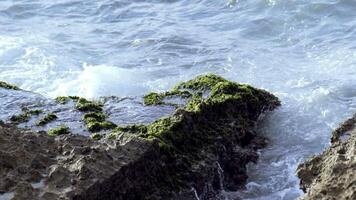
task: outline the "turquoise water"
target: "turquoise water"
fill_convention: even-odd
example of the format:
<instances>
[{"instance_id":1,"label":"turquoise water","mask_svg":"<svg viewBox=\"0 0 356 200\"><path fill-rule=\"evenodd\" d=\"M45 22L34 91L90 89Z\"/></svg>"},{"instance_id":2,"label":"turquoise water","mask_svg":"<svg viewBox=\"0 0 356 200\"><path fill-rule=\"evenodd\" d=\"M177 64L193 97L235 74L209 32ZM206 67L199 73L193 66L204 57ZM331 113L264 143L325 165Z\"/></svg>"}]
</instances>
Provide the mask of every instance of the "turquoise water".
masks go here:
<instances>
[{"instance_id":1,"label":"turquoise water","mask_svg":"<svg viewBox=\"0 0 356 200\"><path fill-rule=\"evenodd\" d=\"M299 181L295 175L295 169L298 164L311 155L319 152L328 145L331 131L342 121L353 114L356 107L356 2L352 0L252 0L221 0L217 1L201 0L194 1L182 0L101 0L81 1L75 0L18 0L14 1L2 0L0 4L0 79L16 84L25 89L50 97L61 95L79 95L87 97L96 97L113 95L122 96L134 96L141 95L151 90L166 90L179 81L188 79L202 73L213 72L230 79L266 89L278 96L283 102L283 106L263 120L259 128L262 134L267 135L271 141L269 146L261 152L261 157L258 163L249 167L250 180L245 191L226 192L226 199L240 197L247 199L294 199L302 194L298 187Z\"/></svg>"}]
</instances>

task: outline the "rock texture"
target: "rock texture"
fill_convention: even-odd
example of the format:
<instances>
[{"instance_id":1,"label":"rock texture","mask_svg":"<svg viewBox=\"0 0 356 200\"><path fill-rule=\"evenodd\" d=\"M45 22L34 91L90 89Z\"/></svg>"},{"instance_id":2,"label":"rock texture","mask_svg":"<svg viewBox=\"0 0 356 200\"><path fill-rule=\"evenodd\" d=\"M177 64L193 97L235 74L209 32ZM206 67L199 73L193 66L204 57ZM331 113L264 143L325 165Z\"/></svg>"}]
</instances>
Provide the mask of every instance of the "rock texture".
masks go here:
<instances>
[{"instance_id":1,"label":"rock texture","mask_svg":"<svg viewBox=\"0 0 356 200\"><path fill-rule=\"evenodd\" d=\"M15 199L71 199L80 194L87 191L90 187L111 177L115 172L120 171L123 167L140 159L148 152L152 149L153 144L135 137L124 136L119 140L110 140L105 143L96 141L84 136L74 135L66 135L55 137L51 137L44 133L37 133L21 130L15 127L9 126L4 124L0 124L0 199L6 196ZM100 192L91 198L99 198Z\"/></svg>"},{"instance_id":2,"label":"rock texture","mask_svg":"<svg viewBox=\"0 0 356 200\"><path fill-rule=\"evenodd\" d=\"M157 120L149 124L136 124L123 127L119 126L110 131L86 137L67 133L62 135L52 134L48 135L44 132L25 131L5 124L0 124L0 198L27 199L119 199L219 199L219 191L224 190L236 190L244 186L247 179L246 166L249 162L255 162L258 158L257 149L264 147L267 139L257 134L254 129L262 113L275 109L280 103L276 97L265 91L246 85L234 83L215 75L209 74L179 84L170 91L163 93L151 93L143 99L151 106L164 106L168 104L177 108L172 115ZM101 117L100 113L92 113L89 115L97 121Z\"/></svg>"},{"instance_id":3,"label":"rock texture","mask_svg":"<svg viewBox=\"0 0 356 200\"><path fill-rule=\"evenodd\" d=\"M331 141L332 142L331 146L320 155L313 157L298 167L297 172L298 175L301 180L301 188L307 193L300 199L307 200L312 200L316 199L325 200L356 200L356 114L354 117L348 120L343 124L338 129L334 131Z\"/></svg>"}]
</instances>

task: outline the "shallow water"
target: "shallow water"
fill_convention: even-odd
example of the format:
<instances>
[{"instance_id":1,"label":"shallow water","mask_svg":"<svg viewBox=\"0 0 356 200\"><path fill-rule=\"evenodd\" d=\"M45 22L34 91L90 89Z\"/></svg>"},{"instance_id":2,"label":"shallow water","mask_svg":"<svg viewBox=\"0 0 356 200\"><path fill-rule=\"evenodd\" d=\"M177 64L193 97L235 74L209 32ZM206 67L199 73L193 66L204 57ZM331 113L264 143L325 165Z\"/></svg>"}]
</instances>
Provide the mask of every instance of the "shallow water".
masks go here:
<instances>
[{"instance_id":1,"label":"shallow water","mask_svg":"<svg viewBox=\"0 0 356 200\"><path fill-rule=\"evenodd\" d=\"M278 96L283 102L283 106L263 120L259 129L272 140L270 145L261 152L261 158L257 165L251 165L249 169L250 179L245 191L227 193L226 197L232 199L238 195L246 199L294 199L301 194L295 172L296 165L311 155L319 152L328 145L331 131L342 121L353 114L356 107L356 36L356 2L352 0L332 0L328 1L316 0L221 0L217 1L201 0L193 1L179 0L55 0L51 1L39 0L1 0L0 5L0 79L16 84L23 88L50 97L61 95L79 95L88 97L111 96L134 96L143 94L151 90L161 90L168 89L177 82L205 72L214 72L230 79L266 89Z\"/></svg>"}]
</instances>

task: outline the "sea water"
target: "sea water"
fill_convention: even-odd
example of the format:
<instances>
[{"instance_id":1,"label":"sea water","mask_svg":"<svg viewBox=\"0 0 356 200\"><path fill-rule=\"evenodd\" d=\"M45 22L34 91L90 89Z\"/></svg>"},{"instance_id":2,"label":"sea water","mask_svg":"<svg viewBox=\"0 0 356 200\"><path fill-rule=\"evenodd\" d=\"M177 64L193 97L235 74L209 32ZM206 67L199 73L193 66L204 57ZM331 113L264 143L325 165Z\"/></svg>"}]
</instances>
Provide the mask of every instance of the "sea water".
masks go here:
<instances>
[{"instance_id":1,"label":"sea water","mask_svg":"<svg viewBox=\"0 0 356 200\"><path fill-rule=\"evenodd\" d=\"M352 115L356 107L356 1L351 0L171 0L9 0L0 0L0 79L50 98L60 95L77 95L94 98L113 95L123 97L141 95L151 90L158 91L169 89L177 82L190 79L199 74L211 72L221 75L231 80L249 84L270 91L281 99L282 105L279 109L263 118L258 128L260 133L270 138L270 146L260 151L259 163L249 165L249 179L245 190L225 193L227 200L236 198L268 200L281 199L294 199L302 194L295 172L297 165L313 154L319 153L328 146L331 132L338 124Z\"/></svg>"}]
</instances>

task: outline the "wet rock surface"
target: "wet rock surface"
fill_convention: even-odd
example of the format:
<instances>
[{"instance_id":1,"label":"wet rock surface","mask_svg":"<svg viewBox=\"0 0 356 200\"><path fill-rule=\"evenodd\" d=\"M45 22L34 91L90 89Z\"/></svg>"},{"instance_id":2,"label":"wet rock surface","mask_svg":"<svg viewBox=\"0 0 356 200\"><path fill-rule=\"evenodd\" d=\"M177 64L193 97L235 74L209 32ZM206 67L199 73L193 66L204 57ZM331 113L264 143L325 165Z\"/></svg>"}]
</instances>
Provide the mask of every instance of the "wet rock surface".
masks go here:
<instances>
[{"instance_id":1,"label":"wet rock surface","mask_svg":"<svg viewBox=\"0 0 356 200\"><path fill-rule=\"evenodd\" d=\"M88 112L81 107L77 106L79 104L76 99L67 98L66 101L60 101L60 99L48 99L41 95L20 89L14 90L0 87L0 97L1 101L0 112L0 120L1 120L7 123L12 123L22 128L27 128L36 131L48 131L53 128L63 125L67 126L72 133L88 136L92 134L88 129L88 127L83 119L84 115ZM108 121L112 122L118 125L125 125L138 123L143 124L148 124L162 117L171 115L175 109L173 106L166 105L158 106L144 106L141 97L128 97L124 98L116 97L103 97L101 98L89 101L100 105L101 113L105 114ZM43 120L50 115L54 115L57 117L52 120ZM28 112L39 111L39 113L31 114Z\"/></svg>"},{"instance_id":2,"label":"wet rock surface","mask_svg":"<svg viewBox=\"0 0 356 200\"><path fill-rule=\"evenodd\" d=\"M352 200L356 199L356 114L354 117L348 120L332 133L331 146L321 154L311 158L299 166L297 170L297 174L301 180L300 185L304 192L306 192L304 196L299 199L308 200L316 199L325 200L330 200L334 199L337 200L341 199L346 200Z\"/></svg>"},{"instance_id":3,"label":"wet rock surface","mask_svg":"<svg viewBox=\"0 0 356 200\"><path fill-rule=\"evenodd\" d=\"M44 99L56 108L65 106L61 114L52 109L44 109L39 118L48 112L56 114L57 118L52 120L46 120L46 126L55 123L68 113L67 120L72 120L73 112L79 115L74 119L82 124L101 123L107 120L118 122L126 112L130 115L128 108L133 104L134 114L143 112L145 116L162 116L149 124L137 122L128 126L117 126L88 137L72 134L82 130L68 131L63 125L64 134L49 134L36 128L29 122L24 122L30 130L19 129L13 125L0 124L0 162L1 176L0 197L10 199L175 199L219 199L221 189L229 191L242 189L247 179L246 166L249 162L256 162L258 158L257 150L265 146L266 138L255 133L255 126L262 113L275 109L280 103L276 97L263 90L256 89L250 86L231 82L217 76L209 74L179 84L170 91L163 93L150 93L143 98L143 102L139 102L115 97L106 97L99 103L75 97L61 98L57 103ZM175 108L174 112L167 116L164 108ZM179 103L170 101L166 102L167 98L180 98ZM153 115L149 114L151 109L161 110ZM11 95L20 95L8 92L5 96L8 100ZM10 109L19 105L9 103ZM64 124L72 130L71 123ZM20 89L12 92L22 92Z\"/></svg>"},{"instance_id":4,"label":"wet rock surface","mask_svg":"<svg viewBox=\"0 0 356 200\"><path fill-rule=\"evenodd\" d=\"M44 133L36 133L29 131L21 130L16 127L0 124L0 198L11 197L15 199L71 199L75 196L86 191L95 184L102 182L128 164L136 161L152 148L152 144L140 139L126 135L119 140L111 140L108 142L98 142L88 137L77 135L64 135L56 137L51 137Z\"/></svg>"}]
</instances>

